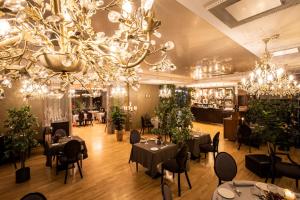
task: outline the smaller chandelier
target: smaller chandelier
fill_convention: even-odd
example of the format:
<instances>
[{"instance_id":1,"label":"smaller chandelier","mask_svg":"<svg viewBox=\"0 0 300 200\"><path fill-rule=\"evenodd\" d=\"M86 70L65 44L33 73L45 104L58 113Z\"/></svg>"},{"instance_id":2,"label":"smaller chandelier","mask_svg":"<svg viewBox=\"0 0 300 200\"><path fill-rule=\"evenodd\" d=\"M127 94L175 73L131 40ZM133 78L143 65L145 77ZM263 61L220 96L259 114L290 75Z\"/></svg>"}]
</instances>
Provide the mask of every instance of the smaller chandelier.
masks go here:
<instances>
[{"instance_id":1,"label":"smaller chandelier","mask_svg":"<svg viewBox=\"0 0 300 200\"><path fill-rule=\"evenodd\" d=\"M172 92L170 88L167 87L167 85L165 85L160 89L159 93L159 97L164 98L170 98L172 96Z\"/></svg>"},{"instance_id":2,"label":"smaller chandelier","mask_svg":"<svg viewBox=\"0 0 300 200\"><path fill-rule=\"evenodd\" d=\"M240 82L239 87L244 90L251 95L258 96L264 95L277 96L294 96L300 92L300 86L295 79L293 75L288 75L283 68L276 65L271 62L272 54L268 51L267 46L268 42L273 39L277 39L280 35L274 35L273 37L267 38L263 40L265 44L265 52L261 58L259 62L256 62L254 71L250 72L248 78L243 78Z\"/></svg>"},{"instance_id":3,"label":"smaller chandelier","mask_svg":"<svg viewBox=\"0 0 300 200\"><path fill-rule=\"evenodd\" d=\"M113 87L112 86L111 92L111 96L114 97L118 97L116 98L127 96L127 91L125 87L121 85L117 85Z\"/></svg>"},{"instance_id":4,"label":"smaller chandelier","mask_svg":"<svg viewBox=\"0 0 300 200\"><path fill-rule=\"evenodd\" d=\"M132 112L137 111L137 106L133 106L131 102L130 101L128 106L123 106L124 111L127 111Z\"/></svg>"},{"instance_id":5,"label":"smaller chandelier","mask_svg":"<svg viewBox=\"0 0 300 200\"><path fill-rule=\"evenodd\" d=\"M194 68L194 70L191 75L193 79L198 80L202 79L203 78L209 78L213 76L218 76L222 75L229 74L232 72L232 68L230 62L232 59L230 58L222 59L213 58L215 59L211 59L203 58Z\"/></svg>"}]
</instances>

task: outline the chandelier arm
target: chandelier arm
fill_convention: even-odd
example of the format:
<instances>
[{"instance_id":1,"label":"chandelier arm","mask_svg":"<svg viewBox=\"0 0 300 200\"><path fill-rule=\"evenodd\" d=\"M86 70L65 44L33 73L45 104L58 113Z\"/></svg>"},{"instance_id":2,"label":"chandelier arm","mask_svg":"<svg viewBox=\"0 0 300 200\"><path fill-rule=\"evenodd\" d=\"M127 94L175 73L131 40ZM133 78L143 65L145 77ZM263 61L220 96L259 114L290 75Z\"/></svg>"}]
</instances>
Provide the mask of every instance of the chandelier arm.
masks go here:
<instances>
[{"instance_id":1,"label":"chandelier arm","mask_svg":"<svg viewBox=\"0 0 300 200\"><path fill-rule=\"evenodd\" d=\"M167 57L167 55L163 55L165 56L159 61L155 63L151 63L149 62L145 59L144 61L147 65L152 66L156 66L164 62Z\"/></svg>"}]
</instances>

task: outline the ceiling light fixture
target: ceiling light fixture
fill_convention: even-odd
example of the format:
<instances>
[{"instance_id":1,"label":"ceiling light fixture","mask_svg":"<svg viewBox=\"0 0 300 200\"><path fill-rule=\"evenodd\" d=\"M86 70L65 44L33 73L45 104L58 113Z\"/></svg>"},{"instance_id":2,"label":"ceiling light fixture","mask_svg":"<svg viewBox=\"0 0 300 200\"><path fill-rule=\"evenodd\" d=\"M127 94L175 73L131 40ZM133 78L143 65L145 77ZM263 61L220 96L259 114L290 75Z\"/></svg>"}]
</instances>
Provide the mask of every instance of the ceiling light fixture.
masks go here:
<instances>
[{"instance_id":1,"label":"ceiling light fixture","mask_svg":"<svg viewBox=\"0 0 300 200\"><path fill-rule=\"evenodd\" d=\"M251 72L247 78L243 78L240 84L240 88L244 90L251 95L258 96L264 95L265 96L293 96L299 93L299 86L293 75L287 75L284 69L272 63L271 60L272 56L267 47L268 42L273 39L276 39L280 36L277 34L263 40L265 44L265 51L260 60L260 61L255 63L255 69Z\"/></svg>"},{"instance_id":2,"label":"ceiling light fixture","mask_svg":"<svg viewBox=\"0 0 300 200\"><path fill-rule=\"evenodd\" d=\"M0 75L13 79L27 78L41 85L49 85L52 79L60 80L61 91L65 91L70 84L80 84L85 87L92 83L99 85L109 85L123 76L128 84L137 88L139 83L140 64L149 56L161 52L165 56L166 52L174 48L174 43L169 41L161 45L155 45L152 35L159 37L162 35L157 31L162 23L155 18L152 8L154 0L141 0L141 8L131 0L111 0L108 4L101 0L51 0L47 1L35 0L30 1L20 0L7 0L0 3ZM116 24L118 28L111 37L102 32L96 32L92 26L92 17L98 11L107 12L109 21Z\"/></svg>"}]
</instances>

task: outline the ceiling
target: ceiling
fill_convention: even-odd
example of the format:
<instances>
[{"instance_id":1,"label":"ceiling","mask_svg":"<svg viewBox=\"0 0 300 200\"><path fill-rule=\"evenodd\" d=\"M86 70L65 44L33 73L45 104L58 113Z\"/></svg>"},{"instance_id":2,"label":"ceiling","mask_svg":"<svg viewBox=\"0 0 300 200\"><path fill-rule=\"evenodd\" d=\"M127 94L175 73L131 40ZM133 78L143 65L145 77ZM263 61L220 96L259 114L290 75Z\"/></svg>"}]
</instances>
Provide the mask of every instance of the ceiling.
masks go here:
<instances>
[{"instance_id":1,"label":"ceiling","mask_svg":"<svg viewBox=\"0 0 300 200\"><path fill-rule=\"evenodd\" d=\"M159 30L162 34L162 39L157 39L157 43L162 43L170 40L175 43L175 49L168 53L171 59L178 69L171 73L160 73L147 71L147 67L143 66L142 83L155 83L160 84L165 81L180 84L188 84L202 82L237 81L254 67L254 63L263 52L263 44L261 39L276 33L280 33L280 38L270 44L270 50L277 50L286 49L291 47L300 46L300 5L292 6L253 20L238 26L231 28L210 12L207 10L207 5L213 1L210 0L156 0L154 4L154 10L158 19L162 21L162 25ZM199 81L194 81L190 78L191 72L191 67L203 58L215 58L213 57L228 58L232 58L233 74ZM115 27L107 21L107 15L102 13L97 13L92 21L96 31L102 31L111 34ZM300 66L300 57L298 53L297 55L282 56L276 57L274 61L281 64L288 64L289 69L297 70ZM237 2L237 0L219 0L219 2L233 1ZM239 10L236 6L230 10Z\"/></svg>"},{"instance_id":2,"label":"ceiling","mask_svg":"<svg viewBox=\"0 0 300 200\"><path fill-rule=\"evenodd\" d=\"M265 12L259 13L251 18L251 20L246 20L248 23L241 23L238 25L231 28L226 22L228 21L226 12L220 13L218 18L209 10L213 7L219 3L215 0L176 0L195 14L205 20L217 29L248 50L257 56L261 56L264 51L264 45L262 39L275 34L280 34L279 39L271 41L269 45L269 50L272 52L300 46L300 0L283 0L279 1L287 5L276 7L276 5L266 4L266 9L270 9ZM279 56L273 59L273 62L278 64L285 65L287 69L294 71L300 69L300 53L283 56ZM238 16L243 9L250 9L249 6L255 9L258 5L256 4L257 0L252 1L246 0L223 0L218 2L222 4L228 4L240 3L240 10L236 8L231 10L233 15ZM248 7L243 7L242 2L248 2ZM263 3L271 0L262 0L259 2ZM230 10L227 6L227 11Z\"/></svg>"}]
</instances>

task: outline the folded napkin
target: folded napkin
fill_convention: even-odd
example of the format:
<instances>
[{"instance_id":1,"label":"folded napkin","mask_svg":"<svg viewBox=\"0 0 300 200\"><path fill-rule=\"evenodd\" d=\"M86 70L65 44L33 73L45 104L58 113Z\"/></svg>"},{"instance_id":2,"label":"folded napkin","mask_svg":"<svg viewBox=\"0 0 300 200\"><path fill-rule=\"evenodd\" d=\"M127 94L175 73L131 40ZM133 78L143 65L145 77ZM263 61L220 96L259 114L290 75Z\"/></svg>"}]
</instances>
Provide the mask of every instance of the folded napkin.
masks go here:
<instances>
[{"instance_id":1,"label":"folded napkin","mask_svg":"<svg viewBox=\"0 0 300 200\"><path fill-rule=\"evenodd\" d=\"M254 182L246 181L233 181L233 186L241 187L245 187L254 186Z\"/></svg>"}]
</instances>

